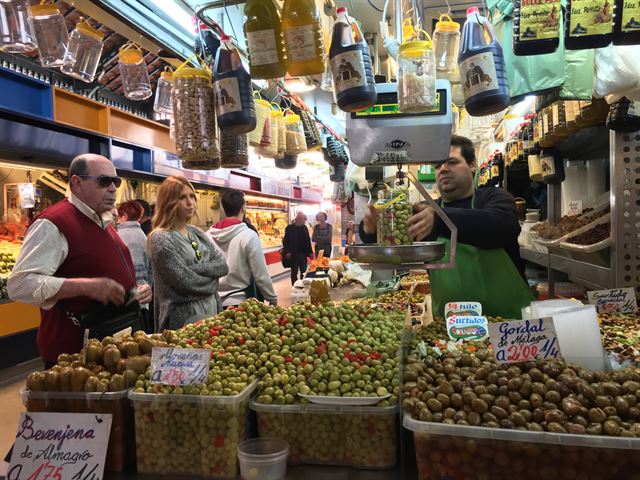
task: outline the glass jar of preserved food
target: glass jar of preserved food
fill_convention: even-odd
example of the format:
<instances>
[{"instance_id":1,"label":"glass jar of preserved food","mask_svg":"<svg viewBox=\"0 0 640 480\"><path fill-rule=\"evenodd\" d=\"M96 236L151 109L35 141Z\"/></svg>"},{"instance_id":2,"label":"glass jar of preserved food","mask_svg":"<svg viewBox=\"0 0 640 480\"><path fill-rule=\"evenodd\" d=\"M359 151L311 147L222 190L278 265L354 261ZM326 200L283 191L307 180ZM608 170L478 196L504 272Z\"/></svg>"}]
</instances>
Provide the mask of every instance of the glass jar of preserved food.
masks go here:
<instances>
[{"instance_id":1,"label":"glass jar of preserved food","mask_svg":"<svg viewBox=\"0 0 640 480\"><path fill-rule=\"evenodd\" d=\"M292 115L285 116L286 133L287 155L297 155L306 151L307 149L305 135L300 116L294 114Z\"/></svg>"},{"instance_id":2,"label":"glass jar of preserved food","mask_svg":"<svg viewBox=\"0 0 640 480\"><path fill-rule=\"evenodd\" d=\"M64 73L85 82L90 83L93 81L99 64L100 57L102 52L104 34L94 28L86 21L81 21L76 26L70 37L67 49L65 53L61 70Z\"/></svg>"},{"instance_id":3,"label":"glass jar of preserved food","mask_svg":"<svg viewBox=\"0 0 640 480\"><path fill-rule=\"evenodd\" d=\"M36 41L32 33L32 29L29 8L30 4L29 0L2 0L0 3L0 50L10 53L27 53L37 49Z\"/></svg>"},{"instance_id":4,"label":"glass jar of preserved food","mask_svg":"<svg viewBox=\"0 0 640 480\"><path fill-rule=\"evenodd\" d=\"M220 168L220 153L219 149L210 71L205 69L189 68L181 68L174 72L173 79L172 98L175 134L176 151L185 168L208 170Z\"/></svg>"},{"instance_id":5,"label":"glass jar of preserved food","mask_svg":"<svg viewBox=\"0 0 640 480\"><path fill-rule=\"evenodd\" d=\"M38 47L39 60L42 66L52 68L60 67L63 63L64 55L69 41L69 37L64 18L57 7L54 5L35 5L30 8L33 34Z\"/></svg>"},{"instance_id":6,"label":"glass jar of preserved food","mask_svg":"<svg viewBox=\"0 0 640 480\"><path fill-rule=\"evenodd\" d=\"M220 148L221 152L221 168L243 168L249 166L248 139L248 135L246 134L235 135L222 131L221 132Z\"/></svg>"},{"instance_id":7,"label":"glass jar of preserved food","mask_svg":"<svg viewBox=\"0 0 640 480\"><path fill-rule=\"evenodd\" d=\"M405 43L400 47L398 57L398 107L401 112L424 112L433 108L436 103L436 90L435 86L436 74L435 58L431 41L414 41Z\"/></svg>"},{"instance_id":8,"label":"glass jar of preserved food","mask_svg":"<svg viewBox=\"0 0 640 480\"><path fill-rule=\"evenodd\" d=\"M119 69L125 97L135 101L141 101L148 98L153 94L143 53L139 47L132 43L128 43L119 49Z\"/></svg>"}]
</instances>

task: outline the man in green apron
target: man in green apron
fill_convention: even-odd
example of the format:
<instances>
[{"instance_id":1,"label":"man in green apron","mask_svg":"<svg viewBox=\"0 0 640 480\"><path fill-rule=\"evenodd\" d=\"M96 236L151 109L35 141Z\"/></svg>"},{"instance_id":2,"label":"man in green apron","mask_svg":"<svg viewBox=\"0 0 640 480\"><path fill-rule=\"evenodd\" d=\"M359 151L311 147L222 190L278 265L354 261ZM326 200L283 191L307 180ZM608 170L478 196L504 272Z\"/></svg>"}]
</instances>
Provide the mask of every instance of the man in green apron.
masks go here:
<instances>
[{"instance_id":1,"label":"man in green apron","mask_svg":"<svg viewBox=\"0 0 640 480\"><path fill-rule=\"evenodd\" d=\"M445 303L455 301L476 301L482 304L484 315L521 319L521 308L529 304L533 298L524 277L524 266L519 254L518 237L520 230L515 203L512 195L500 188L474 189L474 179L476 160L473 143L465 137L452 135L449 158L436 166L436 180L441 196L440 205L458 229L458 239L456 265L451 269L434 269L430 271L433 310L434 316L444 316ZM450 234L448 229L432 208L421 203L414 205L414 214L408 221L410 236L417 241L432 241L438 239L448 243ZM371 206L360 225L360 237L364 243L376 243L376 212Z\"/></svg>"}]
</instances>

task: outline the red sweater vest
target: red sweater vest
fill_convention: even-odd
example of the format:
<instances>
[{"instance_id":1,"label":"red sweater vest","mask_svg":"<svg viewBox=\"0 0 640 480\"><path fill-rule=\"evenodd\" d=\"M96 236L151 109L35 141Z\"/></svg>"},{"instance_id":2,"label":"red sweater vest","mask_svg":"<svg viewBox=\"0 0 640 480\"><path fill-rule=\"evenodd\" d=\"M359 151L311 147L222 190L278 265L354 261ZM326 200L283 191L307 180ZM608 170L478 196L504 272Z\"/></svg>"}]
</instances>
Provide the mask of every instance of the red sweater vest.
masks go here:
<instances>
[{"instance_id":1,"label":"red sweater vest","mask_svg":"<svg viewBox=\"0 0 640 480\"><path fill-rule=\"evenodd\" d=\"M37 219L46 219L55 224L68 243L68 255L53 276L65 278L85 278L108 277L122 284L127 292L136 285L134 266L128 249L111 225L104 230L65 199L44 211ZM77 297L57 302L51 310L41 310L41 323L38 331L37 342L41 356L46 361L55 362L60 353L79 353L83 343L83 332L69 320L65 312L65 308L79 317L98 303L87 297ZM121 256L118 245L122 252Z\"/></svg>"}]
</instances>

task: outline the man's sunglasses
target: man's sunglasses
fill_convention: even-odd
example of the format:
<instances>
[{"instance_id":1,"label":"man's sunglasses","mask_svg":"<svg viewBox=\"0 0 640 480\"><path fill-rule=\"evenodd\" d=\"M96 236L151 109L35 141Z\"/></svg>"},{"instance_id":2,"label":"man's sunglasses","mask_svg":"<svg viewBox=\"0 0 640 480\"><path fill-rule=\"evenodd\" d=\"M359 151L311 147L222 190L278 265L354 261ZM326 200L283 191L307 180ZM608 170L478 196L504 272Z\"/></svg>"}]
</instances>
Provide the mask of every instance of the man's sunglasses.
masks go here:
<instances>
[{"instance_id":1,"label":"man's sunglasses","mask_svg":"<svg viewBox=\"0 0 640 480\"><path fill-rule=\"evenodd\" d=\"M199 262L202 258L202 252L199 250L197 242L195 240L191 240L191 245L194 250L196 258Z\"/></svg>"},{"instance_id":2,"label":"man's sunglasses","mask_svg":"<svg viewBox=\"0 0 640 480\"><path fill-rule=\"evenodd\" d=\"M121 178L116 176L112 176L102 175L98 176L84 175L78 175L78 177L85 179L94 179L98 184L101 188L107 188L113 183L117 189L119 188L122 182Z\"/></svg>"}]
</instances>

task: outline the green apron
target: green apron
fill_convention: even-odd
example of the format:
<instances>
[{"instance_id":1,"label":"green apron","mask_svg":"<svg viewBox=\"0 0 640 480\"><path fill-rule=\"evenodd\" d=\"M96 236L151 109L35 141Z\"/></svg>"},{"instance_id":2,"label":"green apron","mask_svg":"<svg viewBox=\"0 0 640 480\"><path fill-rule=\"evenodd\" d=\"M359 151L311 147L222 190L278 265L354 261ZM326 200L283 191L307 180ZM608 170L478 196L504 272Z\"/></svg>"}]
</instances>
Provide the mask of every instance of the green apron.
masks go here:
<instances>
[{"instance_id":1,"label":"green apron","mask_svg":"<svg viewBox=\"0 0 640 480\"><path fill-rule=\"evenodd\" d=\"M456 267L448 269L433 269L429 271L431 287L433 317L444 317L444 309L447 302L473 301L481 303L483 315L513 319L521 319L521 308L528 305L534 298L528 286L518 271L510 257L503 248L493 249L483 249L458 242L456 254ZM444 263L448 262L450 251L450 240L445 237L440 237L446 244L446 254L442 261ZM472 208L475 208L475 194L472 200Z\"/></svg>"}]
</instances>

